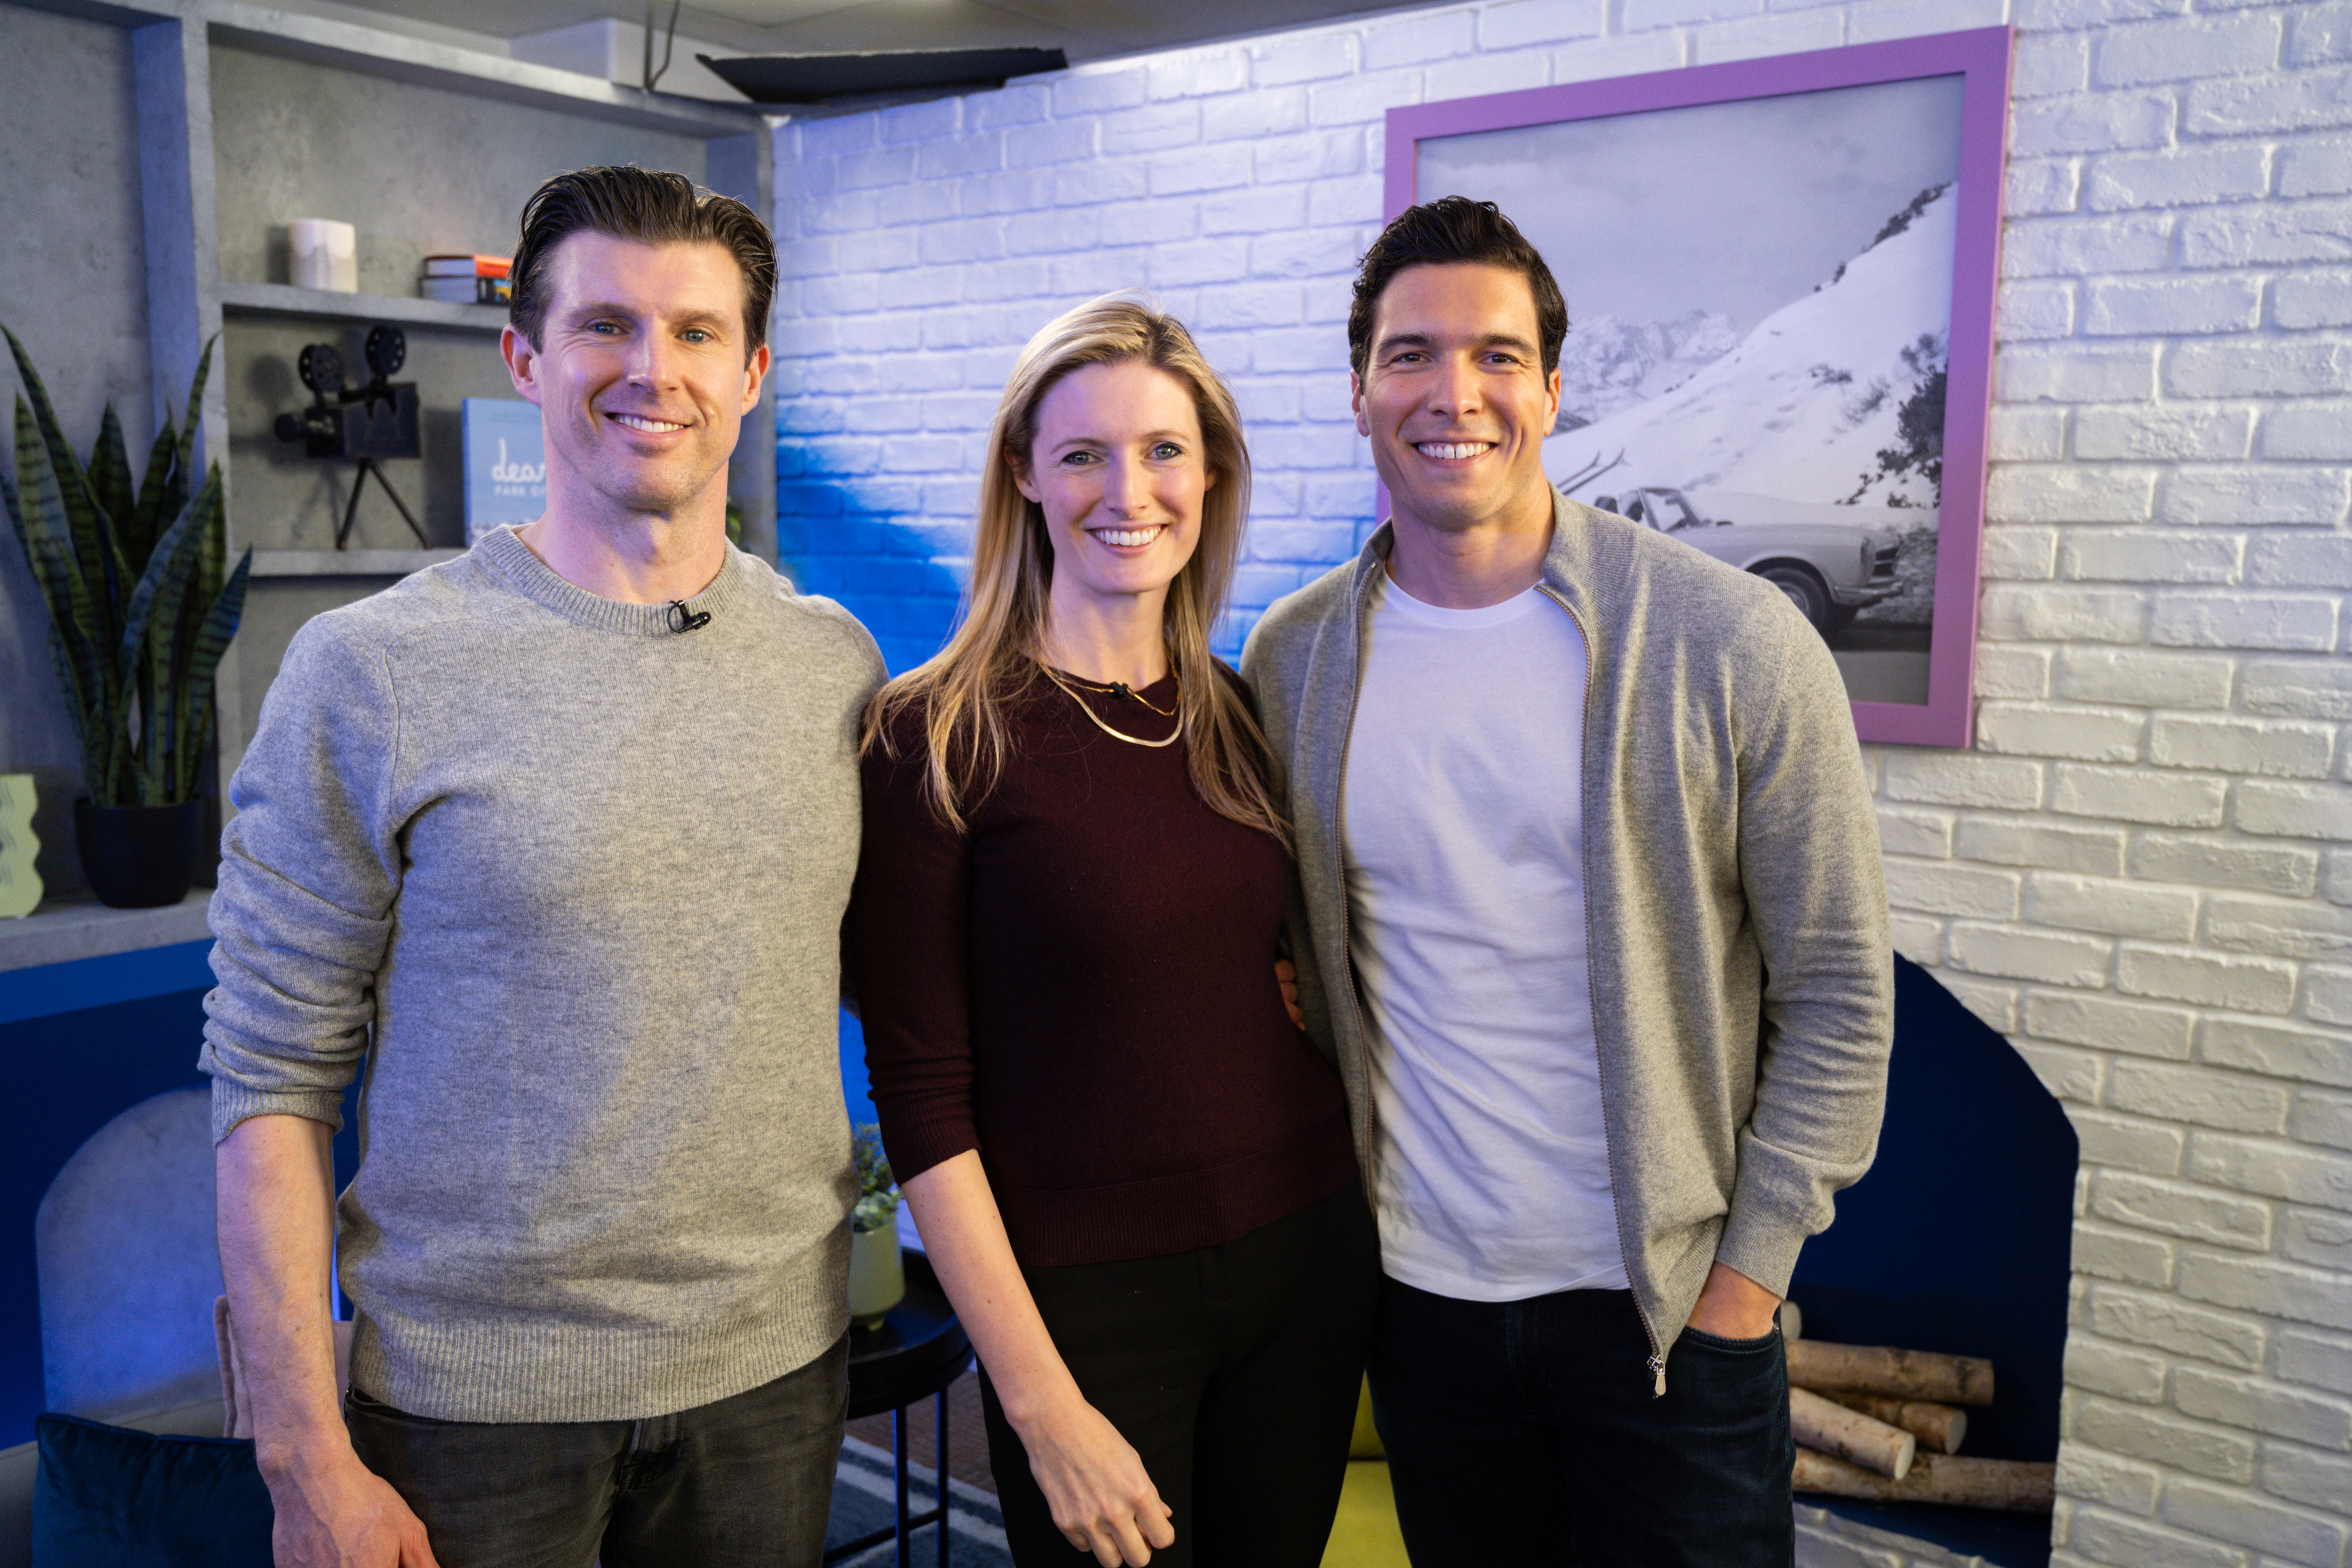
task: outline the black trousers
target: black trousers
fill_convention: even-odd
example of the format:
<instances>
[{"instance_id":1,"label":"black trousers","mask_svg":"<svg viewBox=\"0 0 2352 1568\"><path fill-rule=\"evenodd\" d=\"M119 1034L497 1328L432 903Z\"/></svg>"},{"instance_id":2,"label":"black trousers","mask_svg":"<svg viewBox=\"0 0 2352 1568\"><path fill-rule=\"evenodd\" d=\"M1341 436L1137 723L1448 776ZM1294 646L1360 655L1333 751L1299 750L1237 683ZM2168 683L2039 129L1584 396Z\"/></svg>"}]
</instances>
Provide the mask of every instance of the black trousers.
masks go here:
<instances>
[{"instance_id":1,"label":"black trousers","mask_svg":"<svg viewBox=\"0 0 2352 1568\"><path fill-rule=\"evenodd\" d=\"M354 1390L346 1397L345 1419L361 1461L396 1490L422 1521L441 1568L655 1568L692 1563L698 1568L817 1568L821 1559L847 1396L847 1336L810 1364L757 1388L677 1414L635 1421L527 1424L449 1422L411 1415Z\"/></svg>"},{"instance_id":2,"label":"black trousers","mask_svg":"<svg viewBox=\"0 0 2352 1568\"><path fill-rule=\"evenodd\" d=\"M1572 1565L1576 1568L1789 1568L1795 1561L1790 1483L1793 1456L1785 1356L1778 1329L1759 1340L1731 1341L1685 1329L1667 1356L1667 1394L1654 1397L1648 1342L1628 1291L1574 1291L1501 1304L1458 1301L1385 1279L1370 1375L1376 1420L1387 1452L1401 1526L1415 1568Z\"/></svg>"},{"instance_id":3,"label":"black trousers","mask_svg":"<svg viewBox=\"0 0 2352 1568\"><path fill-rule=\"evenodd\" d=\"M1224 1245L1164 1257L1023 1271L1051 1336L1085 1396L1137 1450L1172 1517L1175 1545L1151 1556L1154 1568L1318 1568L1334 1516L1372 1322L1379 1275L1378 1236L1360 1183ZM983 1408L1008 1543L1020 1568L1071 1568L1094 1562L1056 1530L1024 1450L983 1372Z\"/></svg>"}]
</instances>

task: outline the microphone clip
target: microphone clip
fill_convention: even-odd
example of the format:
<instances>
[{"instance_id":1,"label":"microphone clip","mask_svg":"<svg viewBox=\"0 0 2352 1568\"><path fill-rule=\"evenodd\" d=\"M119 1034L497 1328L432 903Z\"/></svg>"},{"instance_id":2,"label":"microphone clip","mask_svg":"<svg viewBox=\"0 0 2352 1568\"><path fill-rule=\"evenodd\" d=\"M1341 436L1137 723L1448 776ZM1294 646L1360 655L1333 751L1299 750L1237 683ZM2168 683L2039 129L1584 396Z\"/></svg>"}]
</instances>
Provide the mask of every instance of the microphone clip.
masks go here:
<instances>
[{"instance_id":1,"label":"microphone clip","mask_svg":"<svg viewBox=\"0 0 2352 1568\"><path fill-rule=\"evenodd\" d=\"M672 632L679 634L699 629L709 623L711 617L709 612L689 612L684 601L671 601L667 607L667 624Z\"/></svg>"}]
</instances>

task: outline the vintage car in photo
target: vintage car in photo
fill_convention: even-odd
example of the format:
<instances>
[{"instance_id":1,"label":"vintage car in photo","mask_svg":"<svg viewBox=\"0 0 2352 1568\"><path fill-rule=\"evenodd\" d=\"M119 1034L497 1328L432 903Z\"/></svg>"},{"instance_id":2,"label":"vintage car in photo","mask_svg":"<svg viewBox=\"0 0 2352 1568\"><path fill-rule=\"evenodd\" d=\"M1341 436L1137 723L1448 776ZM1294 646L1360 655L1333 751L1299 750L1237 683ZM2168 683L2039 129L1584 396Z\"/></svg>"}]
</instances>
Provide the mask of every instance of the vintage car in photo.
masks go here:
<instances>
[{"instance_id":1,"label":"vintage car in photo","mask_svg":"<svg viewBox=\"0 0 2352 1568\"><path fill-rule=\"evenodd\" d=\"M1773 501L1768 497L1719 496L1696 500L1679 487L1642 486L1595 497L1591 504L1666 534L1716 559L1764 578L1780 589L1816 629L1825 633L1847 625L1861 610L1890 597L1895 590L1898 547L1892 530L1870 525L1855 509ZM1828 518L1808 514L1843 514Z\"/></svg>"}]
</instances>

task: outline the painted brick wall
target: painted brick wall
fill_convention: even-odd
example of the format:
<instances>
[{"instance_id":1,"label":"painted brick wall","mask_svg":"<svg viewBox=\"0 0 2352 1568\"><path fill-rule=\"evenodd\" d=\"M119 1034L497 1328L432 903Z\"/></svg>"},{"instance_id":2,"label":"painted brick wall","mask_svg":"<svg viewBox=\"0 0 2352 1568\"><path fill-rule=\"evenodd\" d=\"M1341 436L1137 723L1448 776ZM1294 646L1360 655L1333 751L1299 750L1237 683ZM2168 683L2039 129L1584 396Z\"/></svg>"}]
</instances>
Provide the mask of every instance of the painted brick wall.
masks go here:
<instances>
[{"instance_id":1,"label":"painted brick wall","mask_svg":"<svg viewBox=\"0 0 2352 1568\"><path fill-rule=\"evenodd\" d=\"M2126 1564L2345 1564L2352 1495L2352 645L2344 597L2352 576L2352 5L2337 0L1866 0L1822 6L1749 0L1517 0L1439 9L1095 67L957 99L782 128L778 164L785 274L778 321L783 554L803 581L864 615L899 669L928 653L950 622L985 424L1017 345L1062 308L1106 288L1146 284L1191 323L1242 397L1260 477L1232 649L1264 604L1351 551L1370 523L1372 473L1347 416L1343 320L1350 266L1379 222L1382 111L1395 104L2011 21L2020 28L1979 679L1979 742L1969 753L1871 747L1898 945L2014 1041L2071 1112L2084 1145L2057 1561Z\"/></svg>"}]
</instances>

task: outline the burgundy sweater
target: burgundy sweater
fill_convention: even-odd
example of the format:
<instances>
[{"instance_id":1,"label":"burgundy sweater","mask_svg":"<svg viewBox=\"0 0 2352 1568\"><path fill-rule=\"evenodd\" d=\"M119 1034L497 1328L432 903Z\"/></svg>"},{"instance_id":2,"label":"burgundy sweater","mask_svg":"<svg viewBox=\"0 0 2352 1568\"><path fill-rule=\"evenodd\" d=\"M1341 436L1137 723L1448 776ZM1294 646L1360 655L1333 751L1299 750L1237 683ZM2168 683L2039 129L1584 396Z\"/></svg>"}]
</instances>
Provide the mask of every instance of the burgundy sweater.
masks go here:
<instances>
[{"instance_id":1,"label":"burgundy sweater","mask_svg":"<svg viewBox=\"0 0 2352 1568\"><path fill-rule=\"evenodd\" d=\"M953 834L936 819L921 788L928 750L919 718L902 715L895 760L877 747L864 760L864 841L848 925L875 1102L893 1169L904 1181L968 1149L979 1149L1017 1260L1025 1266L1056 1266L1170 1254L1226 1242L1340 1189L1357 1176L1343 1095L1335 1070L1287 1019L1274 973L1290 871L1277 841L1210 811L1191 788L1183 745L1150 749L1103 735L1066 694L1041 676L1011 707L1013 748L998 786L966 811L968 832ZM1121 732L1157 739L1172 723L1129 701L1087 694L1093 709ZM1143 693L1161 708L1172 706L1172 679Z\"/></svg>"}]
</instances>

